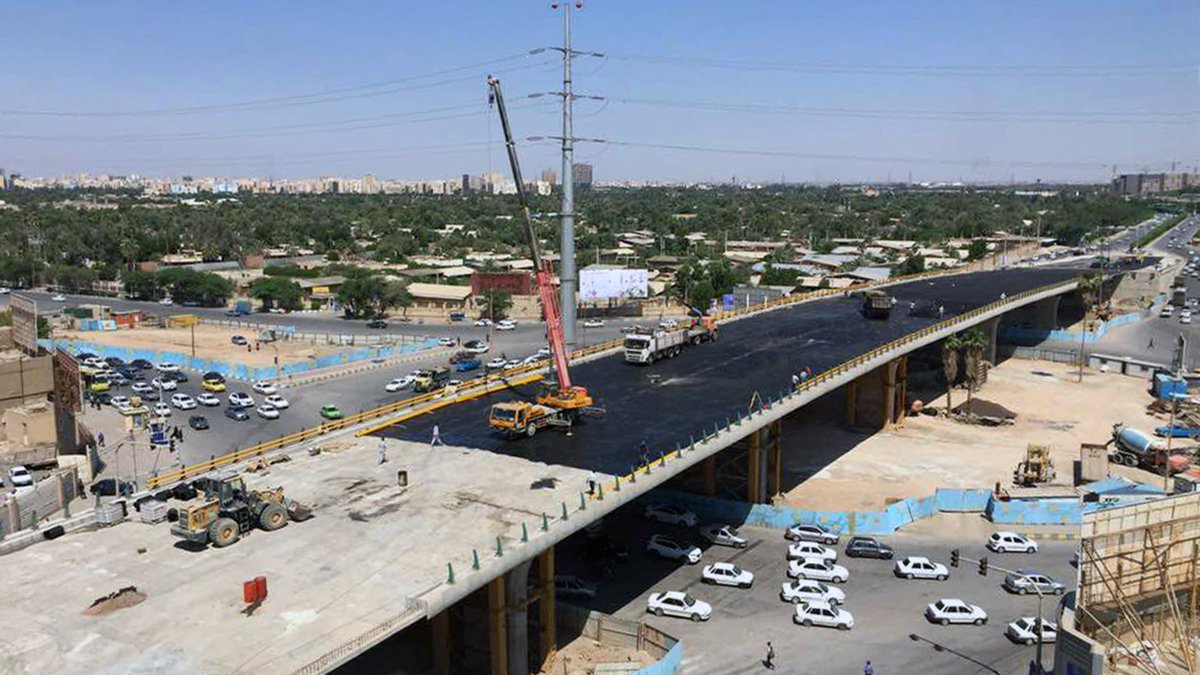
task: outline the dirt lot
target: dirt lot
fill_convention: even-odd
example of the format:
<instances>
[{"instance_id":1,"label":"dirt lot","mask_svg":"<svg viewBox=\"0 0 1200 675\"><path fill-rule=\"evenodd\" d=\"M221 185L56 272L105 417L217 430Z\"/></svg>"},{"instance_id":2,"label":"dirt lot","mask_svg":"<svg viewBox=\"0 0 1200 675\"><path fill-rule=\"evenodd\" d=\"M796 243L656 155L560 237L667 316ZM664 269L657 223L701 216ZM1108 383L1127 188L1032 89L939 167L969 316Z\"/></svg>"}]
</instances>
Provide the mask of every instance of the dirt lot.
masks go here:
<instances>
[{"instance_id":1,"label":"dirt lot","mask_svg":"<svg viewBox=\"0 0 1200 675\"><path fill-rule=\"evenodd\" d=\"M640 652L633 648L604 644L587 637L579 637L556 652L547 662L541 672L547 675L589 675L597 663L620 663L633 662L648 665L654 662L654 658L646 652Z\"/></svg>"},{"instance_id":2,"label":"dirt lot","mask_svg":"<svg viewBox=\"0 0 1200 675\"><path fill-rule=\"evenodd\" d=\"M298 342L279 341L271 343L261 343L258 350L250 351L244 346L233 345L230 340L233 335L240 334L250 340L250 348L255 347L254 332L246 328L239 329L203 324L195 325L195 355L200 358L242 363L251 366L265 366L272 365L277 354L281 364L338 352L337 346ZM193 336L191 328L142 328L109 332L89 331L63 331L59 333L60 337L128 348L178 351L191 354Z\"/></svg>"},{"instance_id":3,"label":"dirt lot","mask_svg":"<svg viewBox=\"0 0 1200 675\"><path fill-rule=\"evenodd\" d=\"M1077 370L1069 365L1012 359L991 370L987 384L976 395L1007 407L1017 413L1015 424L997 427L972 426L943 417L909 416L903 427L887 433L854 432L837 425L842 402L837 395L818 412L787 422L784 435L785 485L797 485L785 496L788 504L811 509L866 509L884 506L887 499L929 495L938 487L991 487L998 481L1010 487L1013 470L1029 443L1050 445L1058 476L1054 485L1070 485L1073 460L1078 459L1080 442L1105 443L1110 437L1112 423L1123 422L1147 432L1164 423L1145 413L1145 406L1151 401L1146 380L1088 370L1082 383L1077 382ZM1142 481L1156 479L1144 471L1117 467L1112 470ZM965 400L965 391L954 390L954 405ZM933 400L931 405L945 409L945 396Z\"/></svg>"}]
</instances>

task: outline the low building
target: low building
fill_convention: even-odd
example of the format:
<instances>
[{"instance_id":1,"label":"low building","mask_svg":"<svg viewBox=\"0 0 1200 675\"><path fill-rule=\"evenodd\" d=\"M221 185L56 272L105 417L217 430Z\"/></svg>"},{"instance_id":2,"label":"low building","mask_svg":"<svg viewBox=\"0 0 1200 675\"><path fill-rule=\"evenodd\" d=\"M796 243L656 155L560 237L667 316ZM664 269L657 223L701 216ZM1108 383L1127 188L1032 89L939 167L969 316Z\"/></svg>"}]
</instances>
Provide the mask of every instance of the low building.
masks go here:
<instances>
[{"instance_id":1,"label":"low building","mask_svg":"<svg viewBox=\"0 0 1200 675\"><path fill-rule=\"evenodd\" d=\"M298 278L294 280L300 286L304 304L315 309L331 309L336 303L336 292L345 281L345 277L338 275L319 277L308 279Z\"/></svg>"},{"instance_id":2,"label":"low building","mask_svg":"<svg viewBox=\"0 0 1200 675\"><path fill-rule=\"evenodd\" d=\"M412 308L418 310L432 310L445 312L456 311L464 311L472 308L472 288L467 286L421 283L410 283L407 289L413 301Z\"/></svg>"}]
</instances>

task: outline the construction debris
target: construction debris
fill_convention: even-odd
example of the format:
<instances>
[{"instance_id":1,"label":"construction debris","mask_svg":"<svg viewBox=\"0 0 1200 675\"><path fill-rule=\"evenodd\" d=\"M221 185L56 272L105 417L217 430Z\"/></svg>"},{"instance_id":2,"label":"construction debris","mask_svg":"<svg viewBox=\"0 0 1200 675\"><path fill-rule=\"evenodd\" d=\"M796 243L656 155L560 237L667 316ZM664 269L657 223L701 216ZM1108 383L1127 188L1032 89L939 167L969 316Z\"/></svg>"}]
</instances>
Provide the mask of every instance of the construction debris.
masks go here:
<instances>
[{"instance_id":1,"label":"construction debris","mask_svg":"<svg viewBox=\"0 0 1200 675\"><path fill-rule=\"evenodd\" d=\"M84 610L82 614L93 616L105 615L120 609L132 607L144 602L147 597L145 593L139 592L136 586L126 586L110 594L96 599L88 608Z\"/></svg>"},{"instance_id":2,"label":"construction debris","mask_svg":"<svg viewBox=\"0 0 1200 675\"><path fill-rule=\"evenodd\" d=\"M1016 413L999 404L976 397L953 408L953 415L965 421L990 426L997 426L1003 424L1012 424L1016 417Z\"/></svg>"}]
</instances>

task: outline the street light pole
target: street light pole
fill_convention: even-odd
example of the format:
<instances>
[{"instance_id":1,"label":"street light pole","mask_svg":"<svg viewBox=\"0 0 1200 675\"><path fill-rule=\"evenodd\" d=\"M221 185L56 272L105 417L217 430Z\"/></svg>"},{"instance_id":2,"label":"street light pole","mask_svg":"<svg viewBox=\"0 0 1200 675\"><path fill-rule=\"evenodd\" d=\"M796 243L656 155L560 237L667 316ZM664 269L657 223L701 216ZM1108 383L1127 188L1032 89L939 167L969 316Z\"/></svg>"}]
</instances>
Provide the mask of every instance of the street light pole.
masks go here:
<instances>
[{"instance_id":1,"label":"street light pole","mask_svg":"<svg viewBox=\"0 0 1200 675\"><path fill-rule=\"evenodd\" d=\"M974 658L926 638L915 633L909 633L909 640L925 642L933 646L936 651L943 652L948 652L975 664L984 669L996 675L1004 675L994 668Z\"/></svg>"}]
</instances>

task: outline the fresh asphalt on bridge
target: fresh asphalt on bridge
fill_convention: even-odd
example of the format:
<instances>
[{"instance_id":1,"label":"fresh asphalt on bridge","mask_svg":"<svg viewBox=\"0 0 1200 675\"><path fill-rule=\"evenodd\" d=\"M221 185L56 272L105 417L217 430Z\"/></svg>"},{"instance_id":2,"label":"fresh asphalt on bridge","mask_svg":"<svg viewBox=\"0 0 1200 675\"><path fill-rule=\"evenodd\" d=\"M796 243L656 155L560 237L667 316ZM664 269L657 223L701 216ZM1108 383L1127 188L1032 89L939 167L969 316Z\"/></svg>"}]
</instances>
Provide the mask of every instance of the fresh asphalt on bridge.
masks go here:
<instances>
[{"instance_id":1,"label":"fresh asphalt on bridge","mask_svg":"<svg viewBox=\"0 0 1200 675\"><path fill-rule=\"evenodd\" d=\"M997 300L1002 292L1010 295L1068 279L1088 271L1079 269L1043 268L993 271L916 280L887 289L898 301L889 320L868 320L859 313L859 299L836 296L721 325L719 341L687 349L681 356L647 366L628 364L619 353L571 368L572 382L586 386L606 415L579 422L569 436L560 429L545 429L532 438L506 439L490 431L486 420L489 407L496 402L533 396L535 385L523 386L461 403L380 431L379 436L429 442L435 423L444 442L450 445L484 449L537 461L617 474L629 471L640 460L640 444L645 439L652 457L674 450L680 442L703 434L737 410L746 411L753 392L775 397L791 386L791 376L808 366L814 374L937 321L934 317L909 316L909 302L942 304L948 318Z\"/></svg>"}]
</instances>

